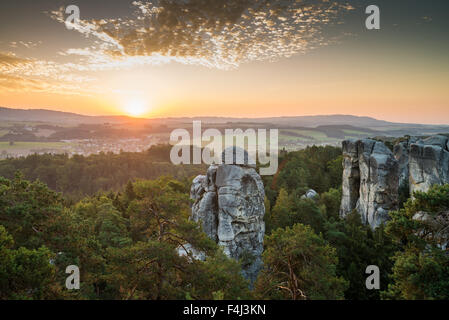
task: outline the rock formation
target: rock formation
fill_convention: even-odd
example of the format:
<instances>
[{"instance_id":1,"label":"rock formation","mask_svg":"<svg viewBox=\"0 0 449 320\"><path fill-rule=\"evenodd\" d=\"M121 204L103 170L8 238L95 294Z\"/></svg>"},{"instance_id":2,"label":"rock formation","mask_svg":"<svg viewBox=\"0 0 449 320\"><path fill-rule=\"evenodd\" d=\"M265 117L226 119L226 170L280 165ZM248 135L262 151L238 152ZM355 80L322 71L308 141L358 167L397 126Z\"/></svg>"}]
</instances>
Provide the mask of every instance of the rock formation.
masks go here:
<instances>
[{"instance_id":1,"label":"rock formation","mask_svg":"<svg viewBox=\"0 0 449 320\"><path fill-rule=\"evenodd\" d=\"M340 215L343 217L350 212L356 208L357 203L359 199L360 189L360 178L359 161L358 152L357 141L347 140L342 142L343 160L343 167L342 190L342 197L340 211Z\"/></svg>"},{"instance_id":2,"label":"rock formation","mask_svg":"<svg viewBox=\"0 0 449 320\"><path fill-rule=\"evenodd\" d=\"M261 256L263 249L263 241L265 230L263 218L265 212L264 201L264 188L261 178L250 161L245 151L243 159L234 147L232 162L227 164L211 165L205 175L197 176L193 181L191 189L191 198L195 201L192 207L192 220L201 221L204 230L208 236L222 246L226 255L243 263L243 275L253 284L262 265ZM222 153L224 158L226 150Z\"/></svg>"},{"instance_id":3,"label":"rock formation","mask_svg":"<svg viewBox=\"0 0 449 320\"><path fill-rule=\"evenodd\" d=\"M417 141L417 142L410 145L409 168L410 173L409 178L410 194L412 195L416 191L427 191L433 184L443 184L449 182L449 159L448 138L444 136L433 136L426 139Z\"/></svg>"},{"instance_id":4,"label":"rock formation","mask_svg":"<svg viewBox=\"0 0 449 320\"><path fill-rule=\"evenodd\" d=\"M418 140L416 137L411 137L403 141L397 143L394 147L393 154L394 152L395 157L398 162L399 168L399 187L409 188L409 163L410 145Z\"/></svg>"},{"instance_id":5,"label":"rock formation","mask_svg":"<svg viewBox=\"0 0 449 320\"><path fill-rule=\"evenodd\" d=\"M374 228L385 222L388 218L388 211L397 209L399 192L399 187L408 188L411 196L416 191L427 191L432 185L449 183L449 137L438 135L423 139L419 139L415 137L410 137L397 143L394 147L393 153L383 142L369 139L357 140L347 140L343 142L343 170L342 197L340 213L343 217L355 209L361 214L363 222Z\"/></svg>"},{"instance_id":6,"label":"rock formation","mask_svg":"<svg viewBox=\"0 0 449 320\"><path fill-rule=\"evenodd\" d=\"M300 197L303 199L315 199L319 197L319 195L315 190L311 189L310 189L302 196Z\"/></svg>"},{"instance_id":7,"label":"rock formation","mask_svg":"<svg viewBox=\"0 0 449 320\"><path fill-rule=\"evenodd\" d=\"M355 209L360 213L363 222L375 228L385 221L388 216L388 211L397 208L398 200L398 162L391 151L381 142L368 139L354 141L345 141L343 144L343 163L344 167L343 180L343 194L340 213L343 216Z\"/></svg>"}]
</instances>

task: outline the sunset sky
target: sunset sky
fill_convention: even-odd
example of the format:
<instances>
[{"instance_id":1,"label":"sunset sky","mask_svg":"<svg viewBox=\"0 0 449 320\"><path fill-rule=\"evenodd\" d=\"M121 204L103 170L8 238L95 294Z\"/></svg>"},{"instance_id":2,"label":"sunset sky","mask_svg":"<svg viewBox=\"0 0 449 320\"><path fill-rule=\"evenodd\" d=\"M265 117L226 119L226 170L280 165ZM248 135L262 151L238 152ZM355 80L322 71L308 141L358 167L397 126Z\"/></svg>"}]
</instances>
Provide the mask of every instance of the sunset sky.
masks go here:
<instances>
[{"instance_id":1,"label":"sunset sky","mask_svg":"<svg viewBox=\"0 0 449 320\"><path fill-rule=\"evenodd\" d=\"M0 2L0 106L16 108L42 108L93 115L128 114L148 117L205 116L261 117L330 114L348 114L370 116L388 121L449 124L449 0L320 1L304 0L205 0L100 1L18 0ZM381 12L381 30L365 29L365 8L371 4L379 5ZM73 30L68 30L64 22L66 18L65 9L70 3L80 7L81 21Z\"/></svg>"}]
</instances>

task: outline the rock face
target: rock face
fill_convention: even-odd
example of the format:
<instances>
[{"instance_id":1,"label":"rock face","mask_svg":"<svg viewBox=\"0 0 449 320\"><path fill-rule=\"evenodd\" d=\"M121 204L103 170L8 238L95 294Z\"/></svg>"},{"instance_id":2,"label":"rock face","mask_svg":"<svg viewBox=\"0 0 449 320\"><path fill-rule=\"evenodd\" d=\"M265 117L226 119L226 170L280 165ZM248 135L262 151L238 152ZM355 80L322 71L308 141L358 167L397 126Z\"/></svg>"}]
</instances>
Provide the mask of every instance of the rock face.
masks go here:
<instances>
[{"instance_id":1,"label":"rock face","mask_svg":"<svg viewBox=\"0 0 449 320\"><path fill-rule=\"evenodd\" d=\"M426 191L434 184L443 184L449 182L449 161L448 138L444 136L434 136L423 140L418 140L417 142L410 145L409 167L410 175L409 180L410 190L410 194L416 191Z\"/></svg>"},{"instance_id":2,"label":"rock face","mask_svg":"<svg viewBox=\"0 0 449 320\"><path fill-rule=\"evenodd\" d=\"M343 172L342 195L340 214L342 218L355 209L361 214L363 222L374 228L385 222L388 217L388 211L397 209L399 192L399 188L409 188L410 196L416 191L427 191L432 185L449 183L449 137L438 135L423 139L419 139L415 137L410 137L396 144L392 153L383 142L368 139L358 140L347 140L343 142Z\"/></svg>"},{"instance_id":3,"label":"rock face","mask_svg":"<svg viewBox=\"0 0 449 320\"><path fill-rule=\"evenodd\" d=\"M261 255L263 251L263 241L265 230L263 218L265 212L264 201L264 188L261 178L252 165L246 161L238 161L238 154L230 164L210 165L206 175L197 176L193 181L191 189L191 198L195 201L192 207L192 220L202 222L203 229L209 237L223 247L225 254L232 258L244 262L243 275L253 284L262 265ZM245 160L249 159L246 154Z\"/></svg>"},{"instance_id":4,"label":"rock face","mask_svg":"<svg viewBox=\"0 0 449 320\"><path fill-rule=\"evenodd\" d=\"M342 191L342 197L340 210L340 214L343 218L355 208L359 199L360 189L360 174L357 141L347 140L342 142L343 158L343 168Z\"/></svg>"},{"instance_id":5,"label":"rock face","mask_svg":"<svg viewBox=\"0 0 449 320\"><path fill-rule=\"evenodd\" d=\"M398 162L399 168L399 187L409 188L409 162L410 146L412 143L416 143L417 139L416 137L410 137L409 139L400 142L395 145L393 153L394 153L395 157Z\"/></svg>"},{"instance_id":6,"label":"rock face","mask_svg":"<svg viewBox=\"0 0 449 320\"><path fill-rule=\"evenodd\" d=\"M381 142L368 139L353 141L345 141L343 144L343 164L344 168L343 179L343 194L340 213L343 217L355 209L360 213L363 222L374 228L385 222L388 217L388 211L397 208L398 202L398 175L399 169L398 162L391 151Z\"/></svg>"}]
</instances>

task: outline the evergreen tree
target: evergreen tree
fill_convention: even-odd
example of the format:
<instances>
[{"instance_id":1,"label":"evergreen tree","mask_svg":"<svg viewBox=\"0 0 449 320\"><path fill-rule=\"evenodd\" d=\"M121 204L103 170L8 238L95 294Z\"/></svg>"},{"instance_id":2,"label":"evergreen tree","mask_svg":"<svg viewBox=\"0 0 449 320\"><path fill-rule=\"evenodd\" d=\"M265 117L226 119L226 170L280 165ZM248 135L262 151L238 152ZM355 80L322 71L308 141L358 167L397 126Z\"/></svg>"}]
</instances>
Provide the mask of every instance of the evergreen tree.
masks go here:
<instances>
[{"instance_id":1,"label":"evergreen tree","mask_svg":"<svg viewBox=\"0 0 449 320\"><path fill-rule=\"evenodd\" d=\"M264 268L258 278L255 287L257 298L303 300L308 299L344 299L343 293L347 285L344 279L336 275L336 269L338 262L336 251L319 235L315 234L310 227L299 224L295 224L294 226L276 230L264 240L265 250L263 254Z\"/></svg>"}]
</instances>

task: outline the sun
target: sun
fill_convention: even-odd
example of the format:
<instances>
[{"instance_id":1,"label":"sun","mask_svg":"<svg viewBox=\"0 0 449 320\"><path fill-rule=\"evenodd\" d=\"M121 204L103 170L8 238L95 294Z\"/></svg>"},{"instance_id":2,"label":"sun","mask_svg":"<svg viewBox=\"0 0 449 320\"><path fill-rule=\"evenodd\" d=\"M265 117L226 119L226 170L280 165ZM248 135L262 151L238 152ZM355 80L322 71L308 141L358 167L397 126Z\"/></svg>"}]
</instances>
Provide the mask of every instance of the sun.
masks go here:
<instances>
[{"instance_id":1,"label":"sun","mask_svg":"<svg viewBox=\"0 0 449 320\"><path fill-rule=\"evenodd\" d=\"M135 117L140 116L147 112L147 106L144 100L131 100L127 102L124 109L128 114Z\"/></svg>"}]
</instances>

